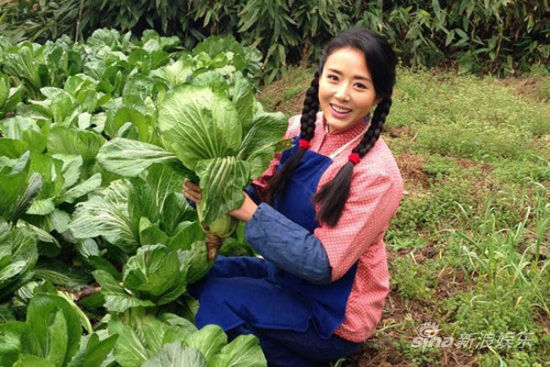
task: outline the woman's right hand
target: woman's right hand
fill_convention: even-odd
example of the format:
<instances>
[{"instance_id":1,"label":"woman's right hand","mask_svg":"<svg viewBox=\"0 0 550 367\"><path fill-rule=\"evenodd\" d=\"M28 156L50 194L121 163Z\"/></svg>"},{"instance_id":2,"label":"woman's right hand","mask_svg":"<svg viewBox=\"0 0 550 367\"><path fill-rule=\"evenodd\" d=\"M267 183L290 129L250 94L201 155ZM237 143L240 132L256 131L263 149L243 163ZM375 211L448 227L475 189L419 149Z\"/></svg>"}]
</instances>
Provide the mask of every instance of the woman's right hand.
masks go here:
<instances>
[{"instance_id":1,"label":"woman's right hand","mask_svg":"<svg viewBox=\"0 0 550 367\"><path fill-rule=\"evenodd\" d=\"M188 179L186 178L182 187L182 192L185 197L190 200L196 203L200 202L202 198L201 189L198 185L192 182Z\"/></svg>"}]
</instances>

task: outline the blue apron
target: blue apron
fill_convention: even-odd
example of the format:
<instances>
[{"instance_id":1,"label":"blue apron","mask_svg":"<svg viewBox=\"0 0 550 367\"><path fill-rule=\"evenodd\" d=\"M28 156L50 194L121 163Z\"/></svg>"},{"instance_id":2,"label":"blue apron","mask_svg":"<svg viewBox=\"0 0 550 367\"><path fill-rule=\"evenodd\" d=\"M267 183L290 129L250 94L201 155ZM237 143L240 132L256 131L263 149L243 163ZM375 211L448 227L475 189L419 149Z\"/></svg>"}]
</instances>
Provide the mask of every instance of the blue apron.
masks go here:
<instances>
[{"instance_id":1,"label":"blue apron","mask_svg":"<svg viewBox=\"0 0 550 367\"><path fill-rule=\"evenodd\" d=\"M191 288L191 294L199 299L200 305L195 321L199 328L208 324L216 324L222 327L226 332L244 325L252 329L290 330L304 333L312 324L321 339L329 339L334 332L344 321L347 300L352 288L357 267L357 263L342 277L337 281L327 285L316 285L275 267L268 260L252 257L225 257L219 256L209 274L200 282ZM274 208L294 222L301 225L312 233L317 226L312 198L323 173L332 162L332 158L307 150L290 180L283 195L275 201ZM294 148L283 152L279 168L298 150L296 143Z\"/></svg>"}]
</instances>

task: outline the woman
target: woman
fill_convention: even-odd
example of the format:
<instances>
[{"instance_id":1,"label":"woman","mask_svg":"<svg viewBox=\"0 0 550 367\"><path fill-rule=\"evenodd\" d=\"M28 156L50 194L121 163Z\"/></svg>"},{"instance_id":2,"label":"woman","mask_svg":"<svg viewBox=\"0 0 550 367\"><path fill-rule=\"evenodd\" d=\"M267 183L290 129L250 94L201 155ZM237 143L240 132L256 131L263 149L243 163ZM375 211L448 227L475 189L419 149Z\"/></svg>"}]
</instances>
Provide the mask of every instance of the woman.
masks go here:
<instances>
[{"instance_id":1,"label":"woman","mask_svg":"<svg viewBox=\"0 0 550 367\"><path fill-rule=\"evenodd\" d=\"M219 257L207 277L191 291L199 300L200 306L196 319L197 326L219 324L231 337L251 333L258 337L270 366L313 366L347 356L357 351L362 343L372 335L380 318L389 287L389 278L383 237L402 197L403 185L396 163L387 146L379 137L390 108L395 76L396 57L388 43L376 33L360 29L352 29L337 36L325 46L318 70L306 94L302 115L291 117L285 138L294 138L295 147L277 155L264 174L247 187L242 207L229 213L236 218L246 222L246 239L263 258L238 257L234 258ZM200 200L200 187L186 181L183 194L190 200Z\"/></svg>"}]
</instances>

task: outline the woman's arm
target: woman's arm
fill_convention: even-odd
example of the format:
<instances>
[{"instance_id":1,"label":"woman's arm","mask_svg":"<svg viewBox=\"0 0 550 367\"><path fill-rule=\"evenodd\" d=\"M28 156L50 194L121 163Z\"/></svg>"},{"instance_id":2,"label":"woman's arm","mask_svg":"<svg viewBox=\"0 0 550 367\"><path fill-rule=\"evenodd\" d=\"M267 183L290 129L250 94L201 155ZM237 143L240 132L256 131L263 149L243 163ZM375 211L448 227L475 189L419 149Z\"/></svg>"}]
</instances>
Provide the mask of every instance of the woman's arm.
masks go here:
<instances>
[{"instance_id":1,"label":"woman's arm","mask_svg":"<svg viewBox=\"0 0 550 367\"><path fill-rule=\"evenodd\" d=\"M382 236L397 208L401 195L394 187L391 177L384 174L370 174L353 187L339 222L335 227L319 226L313 233L293 222L267 204L261 203L246 225L245 233L247 241L261 254L281 269L315 283L325 284L339 279L355 264L369 246Z\"/></svg>"}]
</instances>

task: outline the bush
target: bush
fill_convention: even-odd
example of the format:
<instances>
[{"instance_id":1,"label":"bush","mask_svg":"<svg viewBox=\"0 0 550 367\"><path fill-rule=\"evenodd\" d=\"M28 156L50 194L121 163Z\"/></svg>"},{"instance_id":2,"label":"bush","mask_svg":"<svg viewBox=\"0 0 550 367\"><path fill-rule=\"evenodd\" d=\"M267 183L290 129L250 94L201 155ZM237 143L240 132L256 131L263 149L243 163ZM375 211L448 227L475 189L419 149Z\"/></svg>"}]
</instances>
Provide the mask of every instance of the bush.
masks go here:
<instances>
[{"instance_id":1,"label":"bush","mask_svg":"<svg viewBox=\"0 0 550 367\"><path fill-rule=\"evenodd\" d=\"M0 26L1 33L10 35L12 39L30 38L42 41L68 34L73 38L82 39L100 27L114 28L124 32L131 31L139 36L144 29L153 28L163 35L175 35L181 38L183 46L190 48L207 36L229 34L259 48L264 55L264 70L266 83L274 79L286 64L305 64L309 61L317 62L322 45L335 34L356 24L378 31L387 37L404 65L428 67L454 65L461 71L479 73L492 73L500 76L535 71L539 74L549 73L550 41L550 19L546 15L550 9L547 1L495 0L478 1L474 0L424 1L417 0L386 2L381 0L365 2L350 0L327 0L315 2L303 0L210 0L206 1L192 0L173 2L166 0L149 1L111 0L60 0L49 2L34 0L17 0L0 9L0 18L7 21Z\"/></svg>"}]
</instances>

